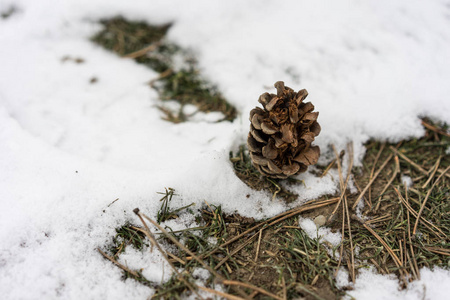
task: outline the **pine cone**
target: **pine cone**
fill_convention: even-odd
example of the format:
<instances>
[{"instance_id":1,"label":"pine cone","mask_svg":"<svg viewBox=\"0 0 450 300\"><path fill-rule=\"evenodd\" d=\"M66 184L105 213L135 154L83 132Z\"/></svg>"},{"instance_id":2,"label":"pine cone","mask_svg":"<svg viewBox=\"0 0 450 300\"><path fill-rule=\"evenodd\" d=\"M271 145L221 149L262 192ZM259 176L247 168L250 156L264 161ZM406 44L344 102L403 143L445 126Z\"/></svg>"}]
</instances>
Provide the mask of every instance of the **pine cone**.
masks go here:
<instances>
[{"instance_id":1,"label":"pine cone","mask_svg":"<svg viewBox=\"0 0 450 300\"><path fill-rule=\"evenodd\" d=\"M284 86L284 82L278 81L274 85L277 90L277 95L273 94L265 93L260 96L259 102L263 105L264 109L257 107L251 110L250 115L251 124L247 142L250 154L253 164L261 174L268 177L284 179L290 176L298 174L306 171L308 166L317 163L320 153L320 147L310 145L320 132L321 128L317 121L318 112L313 112L314 106L310 102L302 103L309 93L304 89L296 93L293 89Z\"/></svg>"}]
</instances>

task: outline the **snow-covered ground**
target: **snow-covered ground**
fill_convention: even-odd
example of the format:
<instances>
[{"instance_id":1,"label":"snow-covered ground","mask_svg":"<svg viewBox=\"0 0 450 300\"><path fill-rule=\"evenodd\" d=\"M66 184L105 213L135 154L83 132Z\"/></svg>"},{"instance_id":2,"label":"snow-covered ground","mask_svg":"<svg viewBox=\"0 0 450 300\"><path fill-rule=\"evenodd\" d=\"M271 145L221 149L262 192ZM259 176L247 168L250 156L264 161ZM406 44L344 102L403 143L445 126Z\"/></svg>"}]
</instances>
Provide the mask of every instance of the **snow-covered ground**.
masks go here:
<instances>
[{"instance_id":1,"label":"snow-covered ground","mask_svg":"<svg viewBox=\"0 0 450 300\"><path fill-rule=\"evenodd\" d=\"M174 206L207 201L230 211L257 218L274 215L288 208L281 202L272 202L269 195L251 190L235 176L227 153L245 141L249 126L248 113L256 105L259 94L272 89L273 82L281 80L296 90L305 87L318 111L322 132L316 141L324 153L322 163L326 162L326 148L331 143L342 149L349 140L354 142L356 164L365 152L362 143L371 137L393 141L423 134L418 116L424 115L450 123L450 1L274 1L201 1L13 0L0 0L0 13L16 6L16 13L0 21L0 294L2 299L145 299L153 292L131 280L121 281L121 271L99 255L95 249L109 242L115 228L127 221L137 222L132 210L136 207L154 217L160 204L156 192L172 186L180 196L174 199ZM151 23L173 22L168 38L195 51L204 75L217 84L227 99L239 109L241 115L232 123L190 122L176 125L161 120L156 92L148 87L147 82L157 76L155 72L128 59L123 59L90 42L89 38L101 28L97 20L118 15ZM360 299L444 299L450 282L450 271L440 270L422 270L422 280L413 284L406 291L397 291L397 280L366 271L359 275L354 290L348 293ZM302 197L294 206L322 194L335 192L338 184L332 173L321 180L309 173L298 176L306 182L295 190ZM130 265L139 260L146 264L145 275L154 280L167 278L168 268L163 275L161 256L130 252L125 256ZM82 58L85 62L78 64L63 57ZM92 77L99 79L95 84L89 83Z\"/></svg>"}]
</instances>

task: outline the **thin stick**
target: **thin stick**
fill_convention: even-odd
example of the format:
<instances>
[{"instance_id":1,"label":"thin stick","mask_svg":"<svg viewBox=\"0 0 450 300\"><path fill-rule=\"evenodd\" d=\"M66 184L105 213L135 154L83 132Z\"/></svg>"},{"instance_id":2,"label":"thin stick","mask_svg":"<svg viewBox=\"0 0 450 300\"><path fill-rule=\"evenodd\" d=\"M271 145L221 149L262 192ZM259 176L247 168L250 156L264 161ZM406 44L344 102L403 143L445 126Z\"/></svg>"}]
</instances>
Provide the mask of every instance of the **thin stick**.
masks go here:
<instances>
[{"instance_id":1,"label":"thin stick","mask_svg":"<svg viewBox=\"0 0 450 300\"><path fill-rule=\"evenodd\" d=\"M382 244L391 256L393 259L396 265L400 268L402 265L400 260L389 246L374 230L367 225L366 225L364 221L358 218L359 222Z\"/></svg>"},{"instance_id":2,"label":"thin stick","mask_svg":"<svg viewBox=\"0 0 450 300\"><path fill-rule=\"evenodd\" d=\"M203 258L207 257L213 254L222 248L232 243L251 232L260 227L265 225L270 226L280 222L285 219L296 215L306 211L325 206L332 204L338 201L339 197L333 198L315 202L317 201L313 200L300 207L289 210L271 218L252 227L231 239L212 250L208 253L200 256Z\"/></svg>"},{"instance_id":3,"label":"thin stick","mask_svg":"<svg viewBox=\"0 0 450 300\"><path fill-rule=\"evenodd\" d=\"M125 266L121 264L113 258L108 255L105 253L99 248L97 248L98 252L113 263L123 270L131 274L135 277L139 278L140 277L139 274L132 270L131 270Z\"/></svg>"},{"instance_id":4,"label":"thin stick","mask_svg":"<svg viewBox=\"0 0 450 300\"><path fill-rule=\"evenodd\" d=\"M336 161L336 159L332 160L331 162L326 168L323 172L321 176L319 177L322 178L323 178L334 165Z\"/></svg>"},{"instance_id":5,"label":"thin stick","mask_svg":"<svg viewBox=\"0 0 450 300\"><path fill-rule=\"evenodd\" d=\"M374 176L369 182L363 190L355 201L354 206L353 204L352 208L354 211L356 207L361 199L367 191L378 176L385 167L390 160L392 159L393 155L391 154L384 162L382 165L377 171Z\"/></svg>"},{"instance_id":6,"label":"thin stick","mask_svg":"<svg viewBox=\"0 0 450 300\"><path fill-rule=\"evenodd\" d=\"M337 163L338 165L338 169L340 182L340 186L341 194L338 202L335 208L328 219L329 222L334 216L344 197L350 177L353 164L353 144L351 143L348 145L349 149L349 156L350 160L349 164L346 179L344 184L343 181L342 168L341 164L340 157L337 153L336 149L333 144L332 147L335 154Z\"/></svg>"},{"instance_id":7,"label":"thin stick","mask_svg":"<svg viewBox=\"0 0 450 300\"><path fill-rule=\"evenodd\" d=\"M390 146L390 149L396 154L402 158L402 159L406 161L422 173L426 175L428 175L428 172L420 166L407 157L406 155L402 153L392 146Z\"/></svg>"},{"instance_id":8,"label":"thin stick","mask_svg":"<svg viewBox=\"0 0 450 300\"><path fill-rule=\"evenodd\" d=\"M387 273L383 270L385 269L382 269L376 261L375 259L371 258L370 259L370 260L377 268L382 274L386 274Z\"/></svg>"},{"instance_id":9,"label":"thin stick","mask_svg":"<svg viewBox=\"0 0 450 300\"><path fill-rule=\"evenodd\" d=\"M432 125L428 123L423 120L422 121L422 125L427 128L435 132L445 136L450 137L450 134Z\"/></svg>"},{"instance_id":10,"label":"thin stick","mask_svg":"<svg viewBox=\"0 0 450 300\"><path fill-rule=\"evenodd\" d=\"M303 206L284 216L268 224L267 226L271 226L280 222L286 219L301 213L305 211L312 210L321 207L330 205L337 202L339 198L330 198L332 199L323 200L321 201L306 207L304 206Z\"/></svg>"},{"instance_id":11,"label":"thin stick","mask_svg":"<svg viewBox=\"0 0 450 300\"><path fill-rule=\"evenodd\" d=\"M227 299L234 300L243 300L246 298L243 298L229 294L212 289L201 286L198 286L198 288L202 290L219 296Z\"/></svg>"},{"instance_id":12,"label":"thin stick","mask_svg":"<svg viewBox=\"0 0 450 300\"><path fill-rule=\"evenodd\" d=\"M432 223L425 219L424 217L420 216L420 220L424 222L422 223L431 231L437 236L441 238L445 238L445 233L439 228ZM396 188L394 186L394 189L399 197L399 198L401 201L405 206L410 213L416 218L418 218L418 213L414 211L412 207L409 204L402 196ZM438 232L435 232L431 227L435 228Z\"/></svg>"},{"instance_id":13,"label":"thin stick","mask_svg":"<svg viewBox=\"0 0 450 300\"><path fill-rule=\"evenodd\" d=\"M219 274L202 260L200 258L187 248L178 241L161 226L156 222L144 214L139 212L139 208L135 208L137 209L134 209L134 213L143 221L142 216L150 222L162 232L178 247L190 255L206 269L217 278L221 281L225 279L224 277ZM240 290L237 290L237 292L246 298L248 298L248 295L244 292ZM146 226L145 222L143 222L145 226Z\"/></svg>"},{"instance_id":14,"label":"thin stick","mask_svg":"<svg viewBox=\"0 0 450 300\"><path fill-rule=\"evenodd\" d=\"M420 280L420 273L418 268L417 263L414 252L413 245L411 237L411 233L410 218L409 214L410 214L409 210L407 210L407 215L408 233L408 237L410 248L411 254L415 269L415 272L416 278ZM405 197L406 197L405 201L408 202L408 190L405 185Z\"/></svg>"},{"instance_id":15,"label":"thin stick","mask_svg":"<svg viewBox=\"0 0 450 300\"><path fill-rule=\"evenodd\" d=\"M262 235L262 228L259 232L259 236L258 240L256 253L254 261L257 262L259 254L260 248L261 239Z\"/></svg>"},{"instance_id":16,"label":"thin stick","mask_svg":"<svg viewBox=\"0 0 450 300\"><path fill-rule=\"evenodd\" d=\"M450 250L444 248L434 247L423 247L427 250L431 252L432 252L443 255L448 256L450 256Z\"/></svg>"},{"instance_id":17,"label":"thin stick","mask_svg":"<svg viewBox=\"0 0 450 300\"><path fill-rule=\"evenodd\" d=\"M344 244L345 234L345 209L343 205L342 207L342 227L341 232L342 230L341 238L340 253L338 263L336 270L334 274L334 277L336 277L340 267L342 261L343 255ZM353 277L352 278L353 280Z\"/></svg>"},{"instance_id":18,"label":"thin stick","mask_svg":"<svg viewBox=\"0 0 450 300\"><path fill-rule=\"evenodd\" d=\"M201 299L204 299L188 281L182 276L178 270L169 259L166 253L159 244L154 237L146 223L143 219L139 212L139 208L134 210L135 213L139 218L143 224L146 230L144 233L148 237L152 244L153 245L155 245L160 252L163 257L169 264L180 280L194 293Z\"/></svg>"},{"instance_id":19,"label":"thin stick","mask_svg":"<svg viewBox=\"0 0 450 300\"><path fill-rule=\"evenodd\" d=\"M381 154L385 147L386 143L387 142L383 142L383 144L381 146L379 151L378 152L374 161L374 163L370 173L369 180L372 179L375 169L376 165ZM371 194L371 189L369 189L369 198L368 202L371 204L372 203ZM371 205L370 206L371 208Z\"/></svg>"},{"instance_id":20,"label":"thin stick","mask_svg":"<svg viewBox=\"0 0 450 300\"><path fill-rule=\"evenodd\" d=\"M193 257L193 259L197 260L200 264L212 274L217 277L220 278L224 278L220 275L214 270L200 259L194 253L184 246L178 241L168 232L161 226L156 222L144 214L139 212L139 209L135 209L134 211L137 216L143 221L142 216L146 219L156 227L168 237L174 244L187 253Z\"/></svg>"},{"instance_id":21,"label":"thin stick","mask_svg":"<svg viewBox=\"0 0 450 300\"><path fill-rule=\"evenodd\" d=\"M418 213L418 216L415 223L413 230L413 235L415 235L419 221L425 205L433 189L443 176L445 174L450 170L450 166L448 166L445 170L437 179L431 187L428 192L422 204Z\"/></svg>"},{"instance_id":22,"label":"thin stick","mask_svg":"<svg viewBox=\"0 0 450 300\"><path fill-rule=\"evenodd\" d=\"M354 249L353 245L351 229L349 213L348 208L347 198L348 197L344 196L344 203L346 215L348 230L349 237L350 243L351 263L352 269L351 267L351 272L352 282L354 283L356 279L355 278L355 270L354 253Z\"/></svg>"},{"instance_id":23,"label":"thin stick","mask_svg":"<svg viewBox=\"0 0 450 300\"><path fill-rule=\"evenodd\" d=\"M441 174L445 173L445 170L439 169L436 171ZM450 174L445 174L446 177L450 178Z\"/></svg>"},{"instance_id":24,"label":"thin stick","mask_svg":"<svg viewBox=\"0 0 450 300\"><path fill-rule=\"evenodd\" d=\"M392 176L379 195L379 197L377 201L377 204L374 211L376 211L378 210L381 203L381 197L388 188L392 183L395 179L400 170L399 160L397 155L396 154L394 158L395 160L395 167L394 172Z\"/></svg>"},{"instance_id":25,"label":"thin stick","mask_svg":"<svg viewBox=\"0 0 450 300\"><path fill-rule=\"evenodd\" d=\"M426 187L431 181L435 175L438 169L439 169L439 165L442 157L441 155L437 160L432 170L431 174L428 179L424 184L422 187L422 189L425 189Z\"/></svg>"},{"instance_id":26,"label":"thin stick","mask_svg":"<svg viewBox=\"0 0 450 300\"><path fill-rule=\"evenodd\" d=\"M171 68L168 69L159 74L159 76L151 80L150 80L148 84L153 88L156 81L157 82L159 80L169 76L172 74L173 74L174 70Z\"/></svg>"},{"instance_id":27,"label":"thin stick","mask_svg":"<svg viewBox=\"0 0 450 300\"><path fill-rule=\"evenodd\" d=\"M168 256L169 256L176 261L183 265L184 265L187 263L175 255L169 252L166 252Z\"/></svg>"},{"instance_id":28,"label":"thin stick","mask_svg":"<svg viewBox=\"0 0 450 300\"><path fill-rule=\"evenodd\" d=\"M234 255L237 253L252 241L252 240L259 234L257 233L255 234L240 245L224 258L213 268L216 270L217 270L224 264Z\"/></svg>"},{"instance_id":29,"label":"thin stick","mask_svg":"<svg viewBox=\"0 0 450 300\"><path fill-rule=\"evenodd\" d=\"M142 56L149 52L153 51L159 47L161 43L160 41L153 43L137 51L124 55L123 58L132 58L134 59Z\"/></svg>"},{"instance_id":30,"label":"thin stick","mask_svg":"<svg viewBox=\"0 0 450 300\"><path fill-rule=\"evenodd\" d=\"M278 297L278 296L267 291L261 288L255 286L251 284L237 281L229 280L223 280L221 283L225 285L231 285L238 286L251 289L260 293L268 296L278 300L283 300L283 298Z\"/></svg>"}]
</instances>

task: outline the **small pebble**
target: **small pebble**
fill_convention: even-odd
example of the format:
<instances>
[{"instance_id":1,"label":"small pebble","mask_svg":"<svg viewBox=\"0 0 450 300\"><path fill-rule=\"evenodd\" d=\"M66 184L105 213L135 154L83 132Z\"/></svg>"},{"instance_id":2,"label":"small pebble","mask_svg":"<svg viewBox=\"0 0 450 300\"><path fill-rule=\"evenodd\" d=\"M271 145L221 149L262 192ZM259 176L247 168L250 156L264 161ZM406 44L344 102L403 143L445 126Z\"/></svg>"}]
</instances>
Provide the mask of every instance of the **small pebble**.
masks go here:
<instances>
[{"instance_id":1,"label":"small pebble","mask_svg":"<svg viewBox=\"0 0 450 300\"><path fill-rule=\"evenodd\" d=\"M326 217L322 215L317 216L314 220L314 224L315 223L317 227L320 227L326 224Z\"/></svg>"}]
</instances>

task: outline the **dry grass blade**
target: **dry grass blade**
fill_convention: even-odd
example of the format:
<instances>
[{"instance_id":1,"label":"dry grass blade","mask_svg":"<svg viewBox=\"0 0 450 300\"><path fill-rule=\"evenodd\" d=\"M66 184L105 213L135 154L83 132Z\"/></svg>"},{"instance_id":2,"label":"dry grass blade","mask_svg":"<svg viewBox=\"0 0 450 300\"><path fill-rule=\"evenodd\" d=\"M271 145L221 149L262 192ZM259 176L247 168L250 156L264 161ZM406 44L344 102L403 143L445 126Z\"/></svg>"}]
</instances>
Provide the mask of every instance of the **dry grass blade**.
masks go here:
<instances>
[{"instance_id":1,"label":"dry grass blade","mask_svg":"<svg viewBox=\"0 0 450 300\"><path fill-rule=\"evenodd\" d=\"M399 156L404 160L410 164L412 166L425 175L428 175L428 171L427 171L410 159L404 154L397 150L395 147L391 146L390 147L390 148L393 152Z\"/></svg>"},{"instance_id":2,"label":"dry grass blade","mask_svg":"<svg viewBox=\"0 0 450 300\"><path fill-rule=\"evenodd\" d=\"M139 277L139 274L116 261L116 260L105 253L101 250L102 249L97 248L98 252L107 259L109 260L123 270L131 274L136 277Z\"/></svg>"},{"instance_id":3,"label":"dry grass blade","mask_svg":"<svg viewBox=\"0 0 450 300\"><path fill-rule=\"evenodd\" d=\"M149 52L156 50L160 45L161 43L161 41L156 41L158 42L153 43L150 45L134 52L124 55L123 58L132 58L134 59L142 56L148 53Z\"/></svg>"},{"instance_id":4,"label":"dry grass blade","mask_svg":"<svg viewBox=\"0 0 450 300\"><path fill-rule=\"evenodd\" d=\"M313 200L298 208L295 208L271 218L252 227L224 243L218 247L212 250L208 253L204 255L201 255L201 258L205 258L213 254L222 248L232 243L246 235L261 227L265 225L270 226L282 221L283 220L291 217L306 211L329 205L337 202L340 198L332 198L327 200L317 201Z\"/></svg>"},{"instance_id":5,"label":"dry grass blade","mask_svg":"<svg viewBox=\"0 0 450 300\"><path fill-rule=\"evenodd\" d=\"M450 170L450 166L445 169L445 170L437 179L428 191L424 200L422 203L422 204L418 213L418 216L415 223L413 230L413 234L415 235L416 233L417 227L422 213L426 203L430 196L433 189L436 185L446 173Z\"/></svg>"},{"instance_id":6,"label":"dry grass blade","mask_svg":"<svg viewBox=\"0 0 450 300\"><path fill-rule=\"evenodd\" d=\"M351 263L351 269L350 267L352 282L354 283L356 279L355 270L354 248L353 244L353 240L351 230L351 226L349 214L347 198L348 197L344 196L344 203L346 216L347 222L349 239L350 243Z\"/></svg>"},{"instance_id":7,"label":"dry grass blade","mask_svg":"<svg viewBox=\"0 0 450 300\"><path fill-rule=\"evenodd\" d=\"M144 214L139 212L139 209L136 208L134 211L137 216L143 221L142 216L146 219L156 227L168 238L178 247L190 255L207 270L218 279L221 281L225 280L224 277L219 274L196 255L178 241L168 232L161 226L156 222ZM244 298L248 298L248 295L244 292L240 290L236 291L241 294ZM168 257L167 260L169 262Z\"/></svg>"},{"instance_id":8,"label":"dry grass blade","mask_svg":"<svg viewBox=\"0 0 450 300\"><path fill-rule=\"evenodd\" d=\"M420 280L420 272L418 267L417 262L414 251L413 246L411 235L411 231L410 214L409 210L407 210L407 223L408 235L408 239L410 247L410 250L414 266L413 270L415 270L414 273L416 277L416 278ZM408 202L408 190L406 186L405 187L405 197L406 197L405 201Z\"/></svg>"},{"instance_id":9,"label":"dry grass blade","mask_svg":"<svg viewBox=\"0 0 450 300\"><path fill-rule=\"evenodd\" d=\"M443 255L448 256L450 256L450 249L441 248L437 247L426 247L424 248L428 250L428 251Z\"/></svg>"},{"instance_id":10,"label":"dry grass blade","mask_svg":"<svg viewBox=\"0 0 450 300\"><path fill-rule=\"evenodd\" d=\"M442 156L440 156L437 160L434 166L433 166L431 174L428 179L424 184L422 187L422 189L425 189L426 187L431 181L434 177L436 173L439 168L439 165L442 158Z\"/></svg>"},{"instance_id":11,"label":"dry grass blade","mask_svg":"<svg viewBox=\"0 0 450 300\"><path fill-rule=\"evenodd\" d=\"M243 298L229 294L212 289L201 286L198 286L198 288L202 290L210 293L213 294L217 295L226 299L233 300L245 300L245 298Z\"/></svg>"},{"instance_id":12,"label":"dry grass blade","mask_svg":"<svg viewBox=\"0 0 450 300\"><path fill-rule=\"evenodd\" d=\"M235 249L226 257L216 265L214 269L217 270L225 263L234 255L244 248L247 245L259 234L257 233L255 234L240 245Z\"/></svg>"},{"instance_id":13,"label":"dry grass blade","mask_svg":"<svg viewBox=\"0 0 450 300\"><path fill-rule=\"evenodd\" d=\"M413 209L406 200L402 196L398 190L398 189L394 187L394 189L396 192L399 198L404 205L411 214L417 219L418 219L422 220L425 226L429 229L437 236L441 238L445 238L445 233L435 225L424 218L422 217L419 218L417 212L413 210ZM433 228L437 230L439 232L434 231Z\"/></svg>"},{"instance_id":14,"label":"dry grass blade","mask_svg":"<svg viewBox=\"0 0 450 300\"><path fill-rule=\"evenodd\" d=\"M349 152L350 161L349 163L348 170L346 178L345 183L343 182L342 167L340 157L337 153L337 151L333 144L332 147L336 157L335 159L337 162L340 181L340 186L341 194L338 202L335 208L328 219L330 221L334 216L336 212L342 201L346 191L348 183L351 173L353 165L353 148L352 144L347 145L351 149Z\"/></svg>"},{"instance_id":15,"label":"dry grass blade","mask_svg":"<svg viewBox=\"0 0 450 300\"><path fill-rule=\"evenodd\" d=\"M423 120L422 121L422 125L432 131L438 133L447 137L450 137L450 134L432 125L428 123Z\"/></svg>"},{"instance_id":16,"label":"dry grass blade","mask_svg":"<svg viewBox=\"0 0 450 300\"><path fill-rule=\"evenodd\" d=\"M149 239L152 243L152 245L156 246L165 260L168 262L172 269L177 275L180 280L194 293L201 299L204 299L196 290L194 286L186 280L184 278L180 273L178 270L169 259L166 253L159 244L156 240L145 222L142 217L139 213L139 209L135 209L134 211L136 215L138 215L139 218L143 224L146 230L144 232Z\"/></svg>"},{"instance_id":17,"label":"dry grass blade","mask_svg":"<svg viewBox=\"0 0 450 300\"><path fill-rule=\"evenodd\" d=\"M251 284L241 282L237 281L229 280L224 280L220 283L227 285L233 285L251 289L260 293L268 296L278 300L283 300L283 298L277 296L261 288L255 286Z\"/></svg>"},{"instance_id":18,"label":"dry grass blade","mask_svg":"<svg viewBox=\"0 0 450 300\"><path fill-rule=\"evenodd\" d=\"M429 172L414 162L410 159L404 154L400 152L395 148L391 146L390 145L390 149L407 162L412 166L425 175L428 175L429 173ZM446 177L449 177L450 179L450 174L446 174L445 170L439 169L436 171L442 175L444 173Z\"/></svg>"},{"instance_id":19,"label":"dry grass blade","mask_svg":"<svg viewBox=\"0 0 450 300\"><path fill-rule=\"evenodd\" d=\"M256 262L258 259L260 248L262 233L262 228L259 232L258 242L257 245L255 257L254 261Z\"/></svg>"},{"instance_id":20,"label":"dry grass blade","mask_svg":"<svg viewBox=\"0 0 450 300\"><path fill-rule=\"evenodd\" d=\"M385 141L380 148L375 158L371 171L369 176L369 180L372 179L375 169L377 163L385 147L386 143ZM372 206L371 203L372 205L371 193L371 189L369 189L369 198L368 202L370 203L370 206Z\"/></svg>"},{"instance_id":21,"label":"dry grass blade","mask_svg":"<svg viewBox=\"0 0 450 300\"><path fill-rule=\"evenodd\" d=\"M391 185L400 171L400 166L398 157L397 155L394 157L395 161L395 167L394 172L392 176L381 192L379 194L379 198L375 207L374 211L376 211L378 210L381 203L381 197Z\"/></svg>"},{"instance_id":22,"label":"dry grass blade","mask_svg":"<svg viewBox=\"0 0 450 300\"><path fill-rule=\"evenodd\" d=\"M400 260L394 252L384 240L371 228L367 224L366 225L364 221L357 218L357 219L363 226L365 228L381 243L388 252L393 259L398 268L402 266L402 264Z\"/></svg>"},{"instance_id":23,"label":"dry grass blade","mask_svg":"<svg viewBox=\"0 0 450 300\"><path fill-rule=\"evenodd\" d=\"M222 278L222 276L218 274L218 273L205 263L191 251L184 246L178 241L168 232L161 226L156 222L144 214L139 212L139 209L135 209L134 211L141 219L142 221L142 217L146 219L156 227L167 237L178 247L193 257L193 259L197 260L200 264L212 274L218 278Z\"/></svg>"},{"instance_id":24,"label":"dry grass blade","mask_svg":"<svg viewBox=\"0 0 450 300\"><path fill-rule=\"evenodd\" d=\"M393 155L391 154L384 162L377 171L373 177L366 186L357 198L354 203L352 207L352 208L354 211L356 207L361 199L373 183L381 172L386 166L391 159L392 159Z\"/></svg>"}]
</instances>

